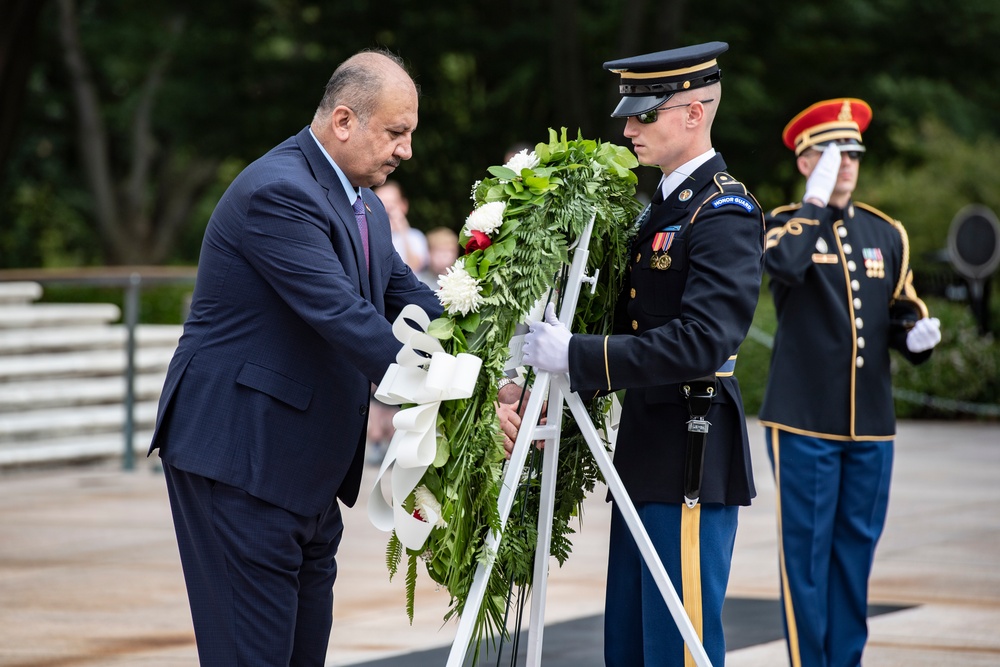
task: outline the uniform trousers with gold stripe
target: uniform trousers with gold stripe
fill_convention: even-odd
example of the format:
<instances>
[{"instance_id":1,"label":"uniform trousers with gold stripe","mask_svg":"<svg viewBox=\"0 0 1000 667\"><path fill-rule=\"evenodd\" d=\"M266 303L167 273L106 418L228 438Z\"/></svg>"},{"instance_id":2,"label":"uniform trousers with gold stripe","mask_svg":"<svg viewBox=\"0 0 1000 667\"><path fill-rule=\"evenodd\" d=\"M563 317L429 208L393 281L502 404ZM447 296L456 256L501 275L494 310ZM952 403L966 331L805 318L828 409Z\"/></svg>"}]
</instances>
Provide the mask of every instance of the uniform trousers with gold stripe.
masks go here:
<instances>
[{"instance_id":1,"label":"uniform trousers with gold stripe","mask_svg":"<svg viewBox=\"0 0 1000 667\"><path fill-rule=\"evenodd\" d=\"M776 482L782 607L791 667L859 667L867 635L868 582L876 546L884 528L888 503L894 444L892 440L870 441L832 440L766 427L767 448Z\"/></svg>"},{"instance_id":2,"label":"uniform trousers with gold stripe","mask_svg":"<svg viewBox=\"0 0 1000 667\"><path fill-rule=\"evenodd\" d=\"M699 504L692 509L683 505L659 503L636 503L637 512L695 629L714 667L724 665L725 643L721 617L738 523L738 507L718 504ZM691 667L695 664L621 513L614 506L611 523L605 617L605 663L607 667Z\"/></svg>"}]
</instances>

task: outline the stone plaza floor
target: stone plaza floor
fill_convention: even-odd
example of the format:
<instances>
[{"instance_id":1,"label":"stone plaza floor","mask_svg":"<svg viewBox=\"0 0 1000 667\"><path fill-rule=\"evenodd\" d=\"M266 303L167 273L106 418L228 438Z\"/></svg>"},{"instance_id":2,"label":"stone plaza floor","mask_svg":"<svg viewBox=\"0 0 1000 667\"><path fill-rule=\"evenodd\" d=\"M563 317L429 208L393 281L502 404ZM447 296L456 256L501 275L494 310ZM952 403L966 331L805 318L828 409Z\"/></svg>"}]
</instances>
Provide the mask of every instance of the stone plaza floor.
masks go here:
<instances>
[{"instance_id":1,"label":"stone plaza floor","mask_svg":"<svg viewBox=\"0 0 1000 667\"><path fill-rule=\"evenodd\" d=\"M0 471L0 665L7 667L62 667L121 666L188 667L198 662L163 478L153 460L140 459L133 471L123 471L118 462ZM871 617L865 667L980 667L1000 665L1000 424L983 422L900 422L887 529L877 552L870 598L886 612ZM327 665L441 665L457 624L442 622L449 598L423 575L418 581L415 623L407 622L402 579L389 582L384 561L386 536L369 525L363 501L377 468L368 465L361 501L345 514L346 532L338 560L340 573L335 590L335 618ZM609 510L603 486L588 499L572 556L562 569L553 564L546 597L546 664L599 665ZM762 608L774 606L778 589L775 539L774 488L758 424L751 420L758 498L742 512L729 591L735 616L730 620L749 634L751 644L733 648L727 657L729 667L773 667L787 664L783 642L773 639L774 626L751 632ZM561 662L560 652L586 656Z\"/></svg>"}]
</instances>

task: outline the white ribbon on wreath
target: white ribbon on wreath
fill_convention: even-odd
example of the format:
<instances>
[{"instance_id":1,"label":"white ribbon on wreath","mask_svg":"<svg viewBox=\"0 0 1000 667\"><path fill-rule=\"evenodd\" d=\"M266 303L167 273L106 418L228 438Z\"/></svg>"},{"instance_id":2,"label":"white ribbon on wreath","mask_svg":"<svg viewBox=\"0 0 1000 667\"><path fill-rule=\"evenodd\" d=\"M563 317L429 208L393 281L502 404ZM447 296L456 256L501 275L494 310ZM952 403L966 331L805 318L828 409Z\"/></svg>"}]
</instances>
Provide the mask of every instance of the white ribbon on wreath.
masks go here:
<instances>
[{"instance_id":1,"label":"white ribbon on wreath","mask_svg":"<svg viewBox=\"0 0 1000 667\"><path fill-rule=\"evenodd\" d=\"M445 352L439 340L426 333L430 320L422 308L411 304L403 309L393 324L393 334L403 345L396 358L396 363L390 365L378 387L375 396L381 402L392 405L415 404L398 412L393 418L394 433L369 497L368 513L371 523L380 530L387 532L394 530L399 540L407 549L416 550L422 549L432 529L440 518L432 508L422 506L420 519L405 509L404 502L419 484L427 468L434 462L437 451L437 416L441 401L470 398L483 362L479 357L464 353L454 356ZM386 491L392 501L386 501Z\"/></svg>"}]
</instances>

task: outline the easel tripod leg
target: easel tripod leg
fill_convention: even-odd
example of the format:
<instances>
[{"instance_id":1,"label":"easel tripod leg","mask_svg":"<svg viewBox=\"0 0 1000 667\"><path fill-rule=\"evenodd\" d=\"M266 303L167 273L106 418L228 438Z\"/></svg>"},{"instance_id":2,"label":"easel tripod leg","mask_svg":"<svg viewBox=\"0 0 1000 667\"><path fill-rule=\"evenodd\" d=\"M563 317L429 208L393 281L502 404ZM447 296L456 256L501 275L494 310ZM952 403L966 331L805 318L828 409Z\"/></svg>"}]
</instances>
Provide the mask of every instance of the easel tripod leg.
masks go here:
<instances>
[{"instance_id":1,"label":"easel tripod leg","mask_svg":"<svg viewBox=\"0 0 1000 667\"><path fill-rule=\"evenodd\" d=\"M711 667L711 663L697 634L692 625L657 553L620 478L582 401L576 393L569 393L568 378L563 376L552 380L554 385L563 389L565 393L565 399L579 426L603 475L618 509L626 523L647 566L656 583L676 625L698 667Z\"/></svg>"},{"instance_id":2,"label":"easel tripod leg","mask_svg":"<svg viewBox=\"0 0 1000 667\"><path fill-rule=\"evenodd\" d=\"M556 428L546 440L543 455L542 480L538 518L538 534L531 594L531 604L527 661L527 667L537 667L541 665L547 585L551 546L552 527L554 519L554 509L560 440L560 429ZM553 387L549 394L547 424L557 424L563 411L563 400L562 391L557 387Z\"/></svg>"},{"instance_id":3,"label":"easel tripod leg","mask_svg":"<svg viewBox=\"0 0 1000 667\"><path fill-rule=\"evenodd\" d=\"M495 563L495 555L499 546L505 526L513 506L517 489L524 471L527 458L541 414L541 409L549 388L550 378L549 373L540 373L535 380L532 394L528 401L514 448L504 474L503 483L498 500L500 527L499 532L491 532L486 541L486 551L491 555L487 562L478 565L459 622L456 636L450 651L446 667L462 667L475 629L475 621L482 606L490 576Z\"/></svg>"}]
</instances>

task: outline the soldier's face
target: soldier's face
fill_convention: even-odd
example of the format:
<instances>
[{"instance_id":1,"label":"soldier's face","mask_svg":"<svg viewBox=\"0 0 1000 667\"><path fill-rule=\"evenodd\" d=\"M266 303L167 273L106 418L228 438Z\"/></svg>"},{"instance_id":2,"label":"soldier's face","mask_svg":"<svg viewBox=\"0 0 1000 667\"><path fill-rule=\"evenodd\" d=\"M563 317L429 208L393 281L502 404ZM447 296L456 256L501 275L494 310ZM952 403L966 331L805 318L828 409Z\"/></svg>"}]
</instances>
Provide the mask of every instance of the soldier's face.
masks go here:
<instances>
[{"instance_id":1,"label":"soldier's face","mask_svg":"<svg viewBox=\"0 0 1000 667\"><path fill-rule=\"evenodd\" d=\"M690 157L692 143L697 139L697 130L704 118L702 102L698 102L696 95L677 94L658 109L654 122L644 122L640 116L627 117L624 136L632 141L633 149L641 165L658 166L666 174L685 163Z\"/></svg>"},{"instance_id":2,"label":"soldier's face","mask_svg":"<svg viewBox=\"0 0 1000 667\"><path fill-rule=\"evenodd\" d=\"M681 123L677 120L684 115L684 109L678 109L659 115L655 123L642 124L635 116L628 117L623 135L632 141L633 149L641 165L658 166L666 170L675 162L680 148L677 140L681 135Z\"/></svg>"}]
</instances>

